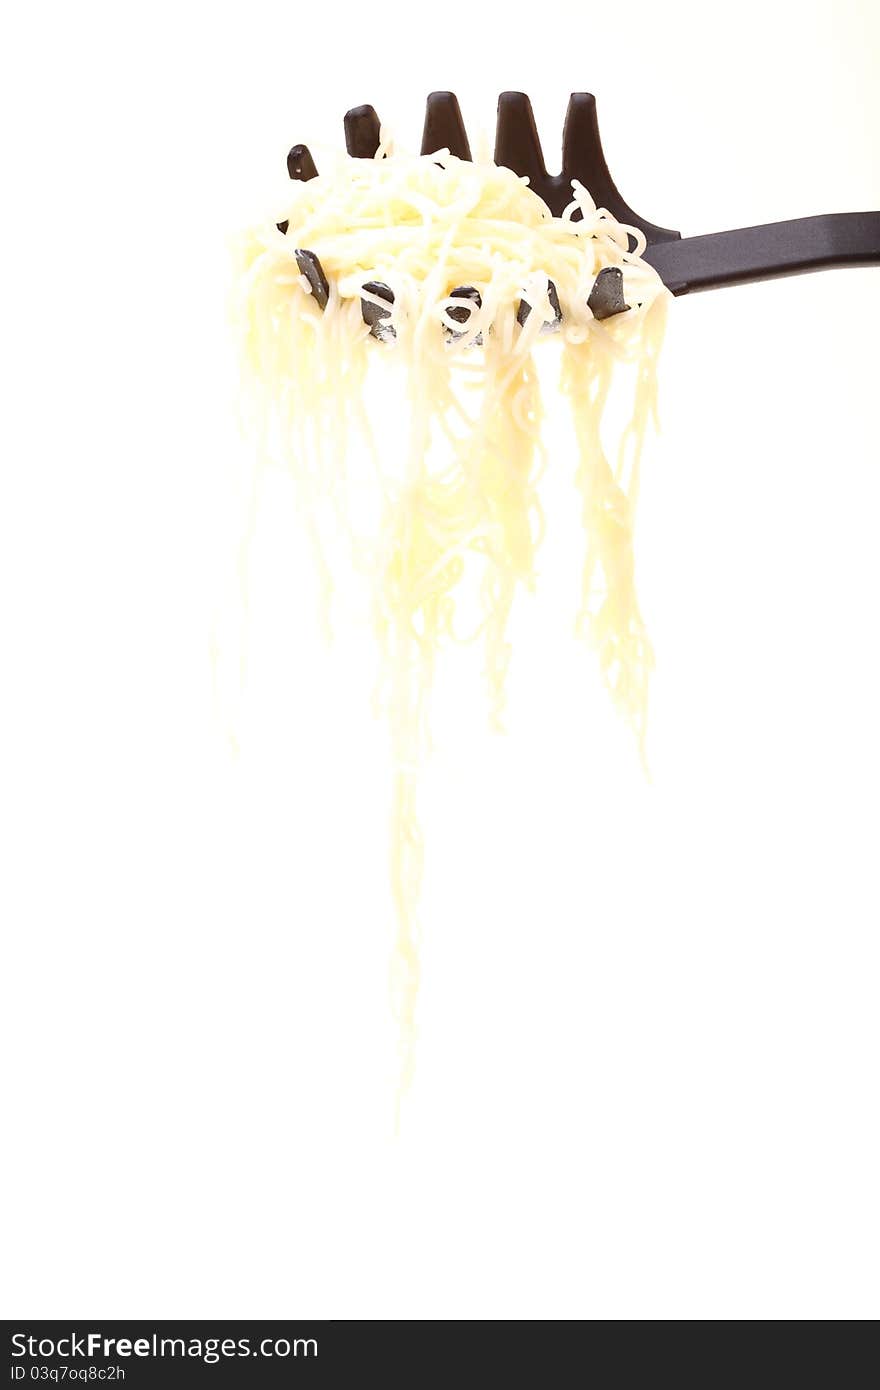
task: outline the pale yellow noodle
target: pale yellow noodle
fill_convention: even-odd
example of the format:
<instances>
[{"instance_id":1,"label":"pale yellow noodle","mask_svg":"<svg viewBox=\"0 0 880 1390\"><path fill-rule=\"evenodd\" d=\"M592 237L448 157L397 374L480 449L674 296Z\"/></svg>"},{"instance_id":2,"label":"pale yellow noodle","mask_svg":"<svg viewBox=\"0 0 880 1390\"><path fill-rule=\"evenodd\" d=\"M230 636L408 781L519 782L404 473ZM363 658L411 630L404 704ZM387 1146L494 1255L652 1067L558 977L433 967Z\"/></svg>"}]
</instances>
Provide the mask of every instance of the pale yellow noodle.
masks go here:
<instances>
[{"instance_id":1,"label":"pale yellow noodle","mask_svg":"<svg viewBox=\"0 0 880 1390\"><path fill-rule=\"evenodd\" d=\"M576 183L566 216L555 218L525 182L506 169L456 160L445 152L421 158L392 151L384 137L376 160L342 160L322 177L292 185L271 219L248 238L243 249L240 304L254 432L264 455L284 461L297 481L328 592L331 578L322 540L331 517L370 562L392 750L391 889L397 922L393 989L400 1026L402 1086L412 1077L419 975L417 921L423 864L416 791L429 740L429 706L437 653L454 632L458 590L474 565L481 572L482 632L491 718L500 725L509 660L507 621L518 589L533 584L535 553L543 525L536 484L544 462L540 444L542 408L532 353L543 330L556 326L547 288L552 280L561 303L562 385L570 400L579 453L576 475L587 541L580 612L610 692L644 750L649 677L654 660L635 591L634 514L642 445L656 399L656 366L668 297L657 276L641 259L642 235L620 226ZM404 462L383 459L377 440L370 437L381 520L374 536L358 537L347 516L353 438L371 436L364 398L370 361L405 364L408 443ZM602 438L602 417L619 361L636 363L632 418L611 461ZM629 311L597 324L586 304L596 276L604 266L621 266ZM363 287L369 281L386 283L394 292L393 312L379 341L363 321L361 300L384 304ZM320 310L292 255L298 246L317 254L332 289L326 310ZM449 313L463 304L448 297L455 286L476 286L482 302L464 325ZM523 298L532 308L522 325L516 315ZM286 236L274 223L288 221Z\"/></svg>"}]
</instances>

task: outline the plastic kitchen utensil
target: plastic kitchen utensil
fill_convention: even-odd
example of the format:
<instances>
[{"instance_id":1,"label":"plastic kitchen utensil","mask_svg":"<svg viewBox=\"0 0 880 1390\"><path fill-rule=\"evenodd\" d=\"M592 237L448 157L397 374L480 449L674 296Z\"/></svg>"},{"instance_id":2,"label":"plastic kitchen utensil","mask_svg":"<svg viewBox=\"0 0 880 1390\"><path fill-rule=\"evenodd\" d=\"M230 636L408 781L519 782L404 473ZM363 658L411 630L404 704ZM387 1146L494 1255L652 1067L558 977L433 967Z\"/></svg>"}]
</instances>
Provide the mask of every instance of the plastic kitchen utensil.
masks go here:
<instances>
[{"instance_id":1,"label":"plastic kitchen utensil","mask_svg":"<svg viewBox=\"0 0 880 1390\"><path fill-rule=\"evenodd\" d=\"M571 94L564 126L561 173L547 173L530 101L523 92L504 92L498 99L494 161L529 179L529 185L558 217L570 202L572 178L586 187L598 206L606 208L618 221L641 229L648 243L643 258L653 266L674 295L831 268L880 264L880 211L833 213L689 237L645 220L623 200L609 172L601 144L594 95L584 92ZM426 156L444 148L463 160L472 158L458 100L452 92L434 92L428 96L420 151ZM343 120L348 154L357 158L373 158L380 144L380 120L373 106L363 105L350 109ZM625 310L620 272L608 269L599 273L588 302L597 319ZM307 250L296 251L297 261L320 303L327 303L327 282L317 257ZM318 173L305 145L296 145L287 157L290 178L309 179ZM385 312L372 303L364 303L364 317L378 337ZM372 284L369 290L393 303L389 287ZM477 291L465 286L451 293L472 297Z\"/></svg>"}]
</instances>

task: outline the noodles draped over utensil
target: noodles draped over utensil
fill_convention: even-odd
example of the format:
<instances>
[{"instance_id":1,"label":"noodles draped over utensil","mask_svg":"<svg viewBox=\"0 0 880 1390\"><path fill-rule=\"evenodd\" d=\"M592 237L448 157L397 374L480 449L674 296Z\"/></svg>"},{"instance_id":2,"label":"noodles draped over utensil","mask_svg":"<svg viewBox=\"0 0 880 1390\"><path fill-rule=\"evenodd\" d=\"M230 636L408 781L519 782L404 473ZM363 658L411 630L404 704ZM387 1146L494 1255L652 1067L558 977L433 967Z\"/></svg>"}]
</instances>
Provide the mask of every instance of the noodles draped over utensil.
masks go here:
<instances>
[{"instance_id":1,"label":"noodles draped over utensil","mask_svg":"<svg viewBox=\"0 0 880 1390\"><path fill-rule=\"evenodd\" d=\"M532 353L552 332L561 348L562 384L574 420L578 457L572 461L586 538L579 623L594 646L610 694L644 750L648 688L653 659L636 592L633 541L640 458L649 420L656 415L656 370L669 294L642 258L643 234L614 220L576 181L564 216L555 218L526 182L504 167L461 160L444 151L421 157L396 152L384 135L375 160L341 159L328 173L290 186L276 217L246 237L238 302L245 348L248 407L261 452L291 468L328 595L332 579L321 538L329 516L342 526L372 579L375 623L382 654L382 704L389 721L393 764L391 883L397 923L394 991L401 1032L403 1084L412 1076L418 982L417 921L423 854L417 811L417 779L428 747L430 698L437 655L454 633L464 580L477 575L481 597L481 635L492 720L501 722L509 657L506 624L518 590L532 584L543 521L537 489L544 460L541 443L542 402ZM391 459L370 404L372 369L402 373L395 404L406 430L404 456ZM635 363L631 420L614 450L603 441L602 419L617 364ZM589 302L601 270L619 271L626 309L603 317ZM370 536L353 534L347 497L368 484L374 489L376 524ZM316 275L303 273L303 249L319 267L327 293L316 293Z\"/></svg>"}]
</instances>

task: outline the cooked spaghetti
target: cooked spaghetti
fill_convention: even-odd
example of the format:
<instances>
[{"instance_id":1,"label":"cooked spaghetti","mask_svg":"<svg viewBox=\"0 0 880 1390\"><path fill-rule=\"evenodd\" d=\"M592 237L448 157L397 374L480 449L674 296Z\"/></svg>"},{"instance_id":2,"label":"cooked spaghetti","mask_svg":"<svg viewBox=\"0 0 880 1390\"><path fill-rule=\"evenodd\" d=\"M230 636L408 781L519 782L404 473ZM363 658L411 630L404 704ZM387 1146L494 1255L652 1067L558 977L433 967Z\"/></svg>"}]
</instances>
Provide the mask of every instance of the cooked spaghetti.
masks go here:
<instances>
[{"instance_id":1,"label":"cooked spaghetti","mask_svg":"<svg viewBox=\"0 0 880 1390\"><path fill-rule=\"evenodd\" d=\"M571 405L579 452L576 475L587 538L580 611L612 697L644 749L648 686L653 657L635 590L633 537L640 454L656 396L656 366L668 295L654 271L642 259L643 235L616 222L576 181L564 216L554 217L525 181L503 167L460 160L442 151L425 158L394 152L384 140L374 160L341 159L331 172L290 186L283 207L247 241L242 282L242 311L250 380L264 452L288 463L302 490L313 537L320 536L322 514L346 519L347 460L354 437L362 436L374 461L379 522L364 548L375 584L375 620L383 657L383 701L390 723L393 763L391 880L397 921L395 997L401 1025L403 1083L411 1077L418 978L416 919L422 870L422 847L416 807L418 772L426 753L432 676L439 650L452 635L464 579L478 574L482 598L482 636L492 718L500 720L508 661L507 620L518 589L531 584L542 525L537 489L542 405L532 354L542 336L555 329L562 353L562 385ZM406 384L407 449L403 461L384 457L368 422L370 363L403 365ZM631 422L610 458L602 441L602 418L617 361L637 363ZM609 267L619 273L626 310L601 318L590 306L598 274ZM330 572L316 545L327 586Z\"/></svg>"}]
</instances>

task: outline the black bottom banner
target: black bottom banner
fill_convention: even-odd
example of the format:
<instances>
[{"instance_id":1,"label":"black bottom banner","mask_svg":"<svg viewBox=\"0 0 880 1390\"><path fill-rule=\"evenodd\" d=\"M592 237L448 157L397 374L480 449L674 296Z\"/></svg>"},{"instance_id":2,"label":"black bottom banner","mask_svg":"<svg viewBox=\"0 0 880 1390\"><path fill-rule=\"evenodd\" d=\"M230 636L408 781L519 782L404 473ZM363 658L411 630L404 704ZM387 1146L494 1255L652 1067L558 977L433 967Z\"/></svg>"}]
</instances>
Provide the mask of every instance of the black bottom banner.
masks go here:
<instances>
[{"instance_id":1,"label":"black bottom banner","mask_svg":"<svg viewBox=\"0 0 880 1390\"><path fill-rule=\"evenodd\" d=\"M577 1323L473 1323L442 1326L431 1322L278 1321L171 1321L82 1319L68 1322L40 1320L4 1321L5 1366L0 1367L0 1386L67 1385L136 1390L140 1387L185 1386L213 1388L309 1385L356 1385L373 1378L381 1385L418 1385L426 1374L454 1369L456 1381L513 1368L520 1378L532 1366L543 1384L554 1367L571 1371L578 1365L582 1332Z\"/></svg>"}]
</instances>

